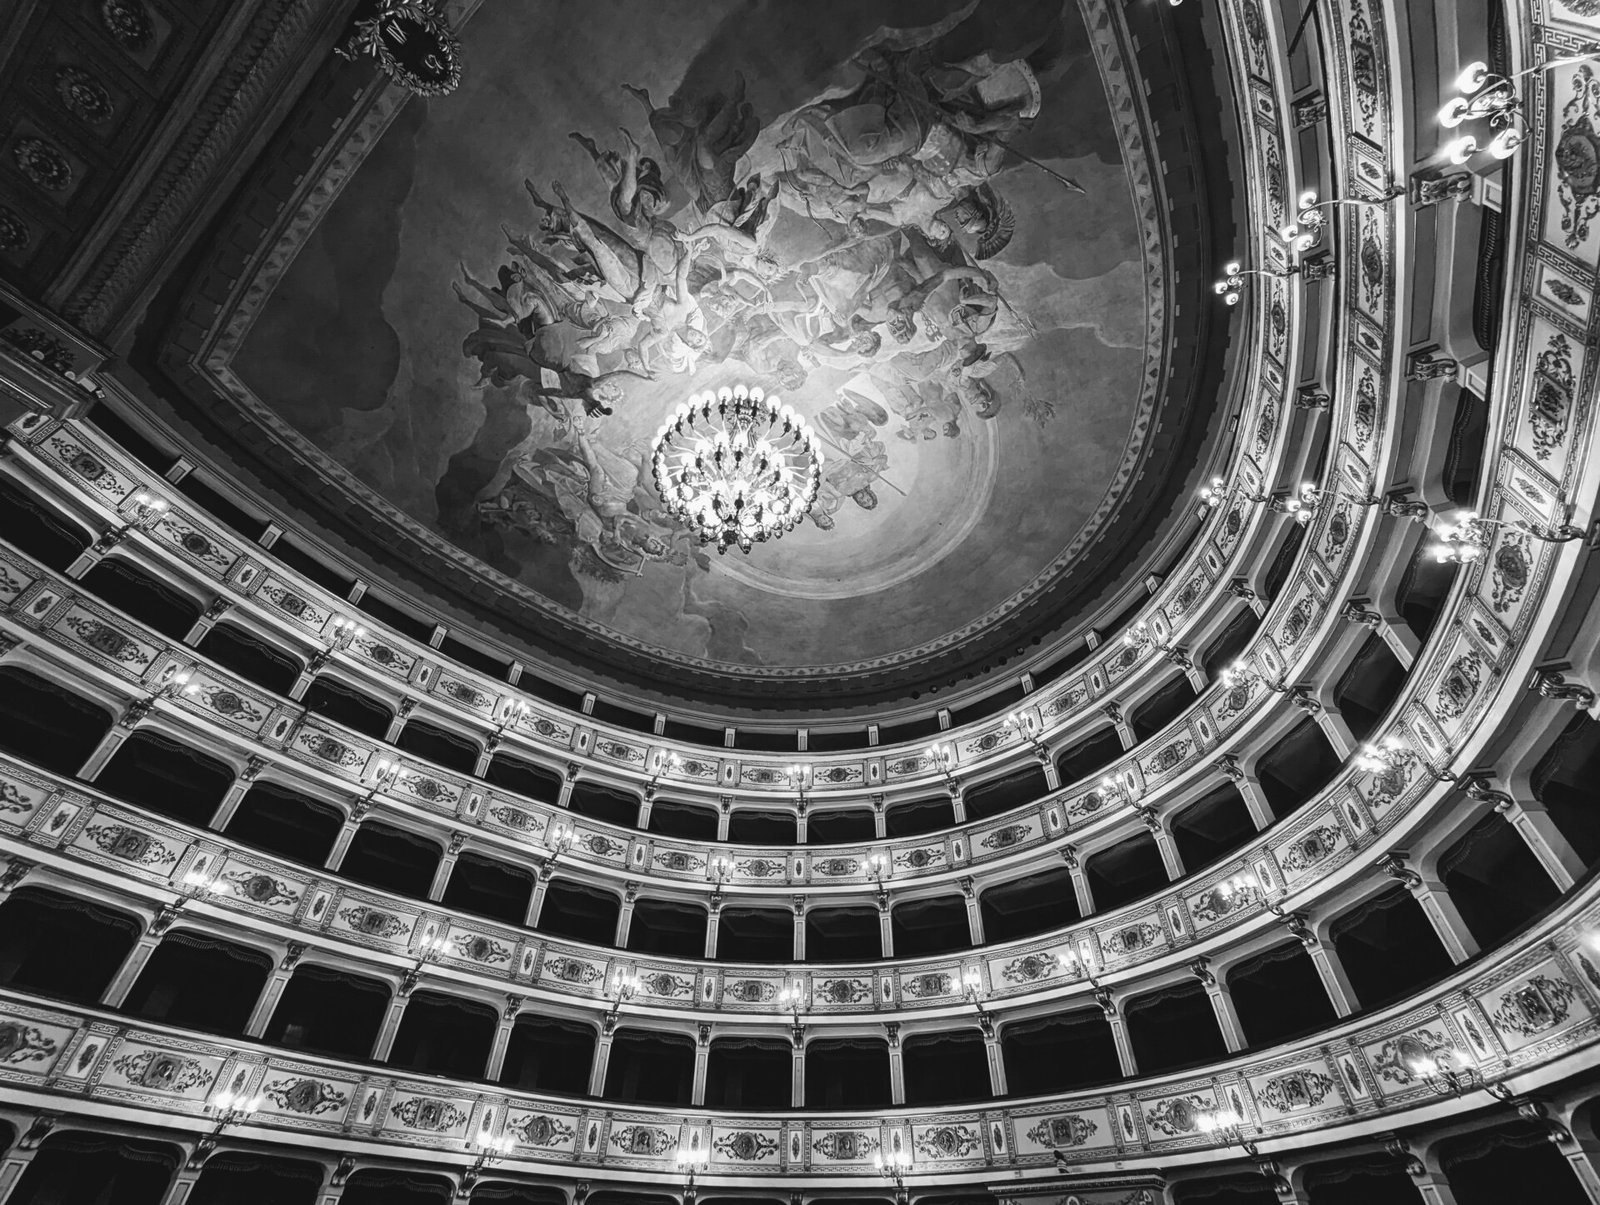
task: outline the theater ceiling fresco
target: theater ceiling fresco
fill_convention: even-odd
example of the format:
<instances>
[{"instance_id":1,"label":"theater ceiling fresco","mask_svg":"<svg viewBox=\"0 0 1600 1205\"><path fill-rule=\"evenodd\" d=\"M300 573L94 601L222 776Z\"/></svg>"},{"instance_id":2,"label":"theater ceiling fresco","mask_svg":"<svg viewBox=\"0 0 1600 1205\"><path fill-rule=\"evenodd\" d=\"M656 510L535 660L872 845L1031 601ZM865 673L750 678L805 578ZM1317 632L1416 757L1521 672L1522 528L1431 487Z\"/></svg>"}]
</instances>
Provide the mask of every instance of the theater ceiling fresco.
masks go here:
<instances>
[{"instance_id":1,"label":"theater ceiling fresco","mask_svg":"<svg viewBox=\"0 0 1600 1205\"><path fill-rule=\"evenodd\" d=\"M1126 494L1155 414L1168 321L1166 267L1144 146L1117 46L1077 5L1013 0L835 0L829 3L638 2L528 6L488 0L460 28L464 81L453 95L379 107L282 235L213 353L212 369L234 395L402 526L541 608L551 622L656 658L761 675L902 664L966 638L1058 580ZM822 439L823 486L810 517L781 540L721 556L692 542L651 489L650 442L667 413L692 393L742 382L761 386L805 414Z\"/></svg>"}]
</instances>

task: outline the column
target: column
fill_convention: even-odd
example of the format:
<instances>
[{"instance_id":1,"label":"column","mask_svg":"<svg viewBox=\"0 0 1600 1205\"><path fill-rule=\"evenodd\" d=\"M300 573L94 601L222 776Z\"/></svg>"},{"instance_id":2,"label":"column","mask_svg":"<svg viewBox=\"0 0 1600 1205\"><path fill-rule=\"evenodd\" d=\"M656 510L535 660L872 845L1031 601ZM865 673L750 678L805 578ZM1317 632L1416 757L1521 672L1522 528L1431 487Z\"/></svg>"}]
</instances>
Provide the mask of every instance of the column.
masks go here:
<instances>
[{"instance_id":1,"label":"column","mask_svg":"<svg viewBox=\"0 0 1600 1205\"><path fill-rule=\"evenodd\" d=\"M121 1007L128 993L160 941L172 917L167 917L166 924L158 917L125 958L117 973L100 998L100 1005L114 1009Z\"/></svg>"},{"instance_id":2,"label":"column","mask_svg":"<svg viewBox=\"0 0 1600 1205\"><path fill-rule=\"evenodd\" d=\"M641 833L648 831L648 827L653 805L653 796L651 791L647 790L641 800L636 821L636 827Z\"/></svg>"},{"instance_id":3,"label":"column","mask_svg":"<svg viewBox=\"0 0 1600 1205\"><path fill-rule=\"evenodd\" d=\"M1126 1020L1120 1009L1119 1003L1112 998L1109 993L1102 990L1097 996L1112 1033L1121 1072L1124 1078L1132 1078L1138 1076L1138 1071L1126 1025Z\"/></svg>"},{"instance_id":4,"label":"column","mask_svg":"<svg viewBox=\"0 0 1600 1205\"><path fill-rule=\"evenodd\" d=\"M256 1039L261 1038L299 959L306 950L306 946L298 942L290 942L277 967L262 988L245 1027L245 1036Z\"/></svg>"},{"instance_id":5,"label":"column","mask_svg":"<svg viewBox=\"0 0 1600 1205\"><path fill-rule=\"evenodd\" d=\"M302 700L314 678L317 671L309 666L301 670L288 692L288 696L291 700L298 701Z\"/></svg>"},{"instance_id":6,"label":"column","mask_svg":"<svg viewBox=\"0 0 1600 1205\"><path fill-rule=\"evenodd\" d=\"M795 1108L802 1108L805 1103L805 1064L803 1027L796 1026L792 1038L791 1105Z\"/></svg>"},{"instance_id":7,"label":"column","mask_svg":"<svg viewBox=\"0 0 1600 1205\"><path fill-rule=\"evenodd\" d=\"M361 822L360 818L352 814L343 823L324 865L325 869L334 872L338 871Z\"/></svg>"},{"instance_id":8,"label":"column","mask_svg":"<svg viewBox=\"0 0 1600 1205\"><path fill-rule=\"evenodd\" d=\"M1351 729L1340 713L1328 706L1323 706L1316 714L1318 725L1342 761L1353 755L1359 747Z\"/></svg>"},{"instance_id":9,"label":"column","mask_svg":"<svg viewBox=\"0 0 1600 1205\"><path fill-rule=\"evenodd\" d=\"M131 708L105 735L79 771L77 777L88 782L94 781L123 742L131 735L138 721L131 713Z\"/></svg>"},{"instance_id":10,"label":"column","mask_svg":"<svg viewBox=\"0 0 1600 1205\"><path fill-rule=\"evenodd\" d=\"M161 1205L184 1205L201 1174L201 1168L179 1167L162 1200Z\"/></svg>"},{"instance_id":11,"label":"column","mask_svg":"<svg viewBox=\"0 0 1600 1205\"><path fill-rule=\"evenodd\" d=\"M1358 1010L1359 1002L1336 950L1332 945L1321 941L1314 941L1305 945L1337 1016L1341 1018L1351 1015Z\"/></svg>"},{"instance_id":12,"label":"column","mask_svg":"<svg viewBox=\"0 0 1600 1205\"><path fill-rule=\"evenodd\" d=\"M697 1108L704 1107L705 1098L711 1028L710 1024L703 1024L698 1027L698 1039L696 1044L691 1096L691 1106Z\"/></svg>"},{"instance_id":13,"label":"column","mask_svg":"<svg viewBox=\"0 0 1600 1205\"><path fill-rule=\"evenodd\" d=\"M370 1059L374 1062L385 1062L391 1053L392 1046L409 999L409 990L403 988L397 991L392 998L382 1026L374 1044Z\"/></svg>"},{"instance_id":14,"label":"column","mask_svg":"<svg viewBox=\"0 0 1600 1205\"><path fill-rule=\"evenodd\" d=\"M797 810L797 844L804 845L808 840L808 807L802 803Z\"/></svg>"},{"instance_id":15,"label":"column","mask_svg":"<svg viewBox=\"0 0 1600 1205\"><path fill-rule=\"evenodd\" d=\"M708 909L707 924L703 957L708 960L715 959L717 955L717 947L719 935L721 904L714 901Z\"/></svg>"},{"instance_id":16,"label":"column","mask_svg":"<svg viewBox=\"0 0 1600 1205\"><path fill-rule=\"evenodd\" d=\"M207 609L193 625L183 639L184 643L191 647L197 646L216 623L233 605L230 599L219 597L211 602Z\"/></svg>"},{"instance_id":17,"label":"column","mask_svg":"<svg viewBox=\"0 0 1600 1205\"><path fill-rule=\"evenodd\" d=\"M888 1037L888 1045L891 1085L891 1103L900 1107L905 1104L905 1090L903 1064L899 1036L899 1022L890 1022L885 1024Z\"/></svg>"},{"instance_id":18,"label":"column","mask_svg":"<svg viewBox=\"0 0 1600 1205\"><path fill-rule=\"evenodd\" d=\"M588 1087L588 1096L596 1098L602 1098L613 1039L613 1035L609 1027L604 1027L597 1042Z\"/></svg>"},{"instance_id":19,"label":"column","mask_svg":"<svg viewBox=\"0 0 1600 1205\"><path fill-rule=\"evenodd\" d=\"M625 882L624 898L619 914L614 945L619 949L626 949L635 904L637 897L638 885L635 881Z\"/></svg>"},{"instance_id":20,"label":"column","mask_svg":"<svg viewBox=\"0 0 1600 1205\"><path fill-rule=\"evenodd\" d=\"M1180 856L1170 832L1162 821L1158 820L1147 826L1155 840L1166 872L1170 881L1176 881L1182 878L1185 872Z\"/></svg>"},{"instance_id":21,"label":"column","mask_svg":"<svg viewBox=\"0 0 1600 1205\"><path fill-rule=\"evenodd\" d=\"M1567 1160L1589 1200L1596 1205L1600 1205L1600 1169L1596 1166L1600 1157L1600 1144L1591 1139L1580 1138L1569 1133L1565 1140L1556 1142L1557 1148ZM0 1189L0 1200L3 1200L3 1189Z\"/></svg>"},{"instance_id":22,"label":"column","mask_svg":"<svg viewBox=\"0 0 1600 1205\"><path fill-rule=\"evenodd\" d=\"M501 743L501 733L497 731L489 735L475 760L473 772L473 777L482 778L486 775L490 762Z\"/></svg>"},{"instance_id":23,"label":"column","mask_svg":"<svg viewBox=\"0 0 1600 1205\"><path fill-rule=\"evenodd\" d=\"M1090 888L1084 871L1070 845L1064 853L1071 851L1071 856L1066 859L1072 882L1079 911L1082 917L1093 915L1095 908Z\"/></svg>"},{"instance_id":24,"label":"column","mask_svg":"<svg viewBox=\"0 0 1600 1205\"><path fill-rule=\"evenodd\" d=\"M525 926L531 929L537 927L546 893L551 877L550 869L542 863L535 866L535 882L525 917Z\"/></svg>"},{"instance_id":25,"label":"column","mask_svg":"<svg viewBox=\"0 0 1600 1205\"><path fill-rule=\"evenodd\" d=\"M396 712L387 729L384 737L385 743L392 745L396 743L403 728L416 706L416 699L406 698L401 700Z\"/></svg>"},{"instance_id":26,"label":"column","mask_svg":"<svg viewBox=\"0 0 1600 1205\"><path fill-rule=\"evenodd\" d=\"M1422 882L1421 886L1413 891L1453 962L1459 964L1479 953L1479 947L1445 886L1436 880Z\"/></svg>"},{"instance_id":27,"label":"column","mask_svg":"<svg viewBox=\"0 0 1600 1205\"><path fill-rule=\"evenodd\" d=\"M558 795L557 806L564 808L569 807L571 795L575 785L576 777L579 767L574 763L567 763L566 772Z\"/></svg>"},{"instance_id":28,"label":"column","mask_svg":"<svg viewBox=\"0 0 1600 1205\"><path fill-rule=\"evenodd\" d=\"M242 800L266 765L265 760L255 755L249 755L243 770L235 778L208 824L212 831L222 831L231 820Z\"/></svg>"},{"instance_id":29,"label":"column","mask_svg":"<svg viewBox=\"0 0 1600 1205\"><path fill-rule=\"evenodd\" d=\"M971 876L965 876L958 881L964 896L971 945L976 948L986 945L980 903L976 896L974 881Z\"/></svg>"},{"instance_id":30,"label":"column","mask_svg":"<svg viewBox=\"0 0 1600 1205\"><path fill-rule=\"evenodd\" d=\"M345 1184L354 1167L354 1157L344 1155L336 1165L328 1169L328 1174L316 1200L319 1205L339 1205L343 1195Z\"/></svg>"},{"instance_id":31,"label":"column","mask_svg":"<svg viewBox=\"0 0 1600 1205\"><path fill-rule=\"evenodd\" d=\"M729 801L724 799L719 806L716 839L720 842L727 842L731 815L731 807Z\"/></svg>"},{"instance_id":32,"label":"column","mask_svg":"<svg viewBox=\"0 0 1600 1205\"><path fill-rule=\"evenodd\" d=\"M1059 770L1053 759L1046 755L1041 758L1041 764L1045 774L1048 789L1052 791L1060 789L1061 785Z\"/></svg>"},{"instance_id":33,"label":"column","mask_svg":"<svg viewBox=\"0 0 1600 1205\"><path fill-rule=\"evenodd\" d=\"M1192 688L1197 695L1203 694L1210 684L1203 668L1197 662L1192 662L1183 670Z\"/></svg>"},{"instance_id":34,"label":"column","mask_svg":"<svg viewBox=\"0 0 1600 1205\"><path fill-rule=\"evenodd\" d=\"M1382 872L1402 883L1418 901L1451 959L1458 964L1475 955L1479 948L1444 885L1435 879L1425 879L1415 870L1407 866L1405 860L1408 855L1403 851L1395 851L1378 858L1375 864Z\"/></svg>"},{"instance_id":35,"label":"column","mask_svg":"<svg viewBox=\"0 0 1600 1205\"><path fill-rule=\"evenodd\" d=\"M1207 970L1202 978L1226 1046L1230 1054L1242 1051L1246 1045L1235 1007L1225 983L1218 980Z\"/></svg>"},{"instance_id":36,"label":"column","mask_svg":"<svg viewBox=\"0 0 1600 1205\"><path fill-rule=\"evenodd\" d=\"M1426 1167L1414 1160L1406 1167L1412 1181L1425 1205L1457 1205L1457 1199L1450 1185L1448 1178L1442 1169Z\"/></svg>"},{"instance_id":37,"label":"column","mask_svg":"<svg viewBox=\"0 0 1600 1205\"><path fill-rule=\"evenodd\" d=\"M893 943L892 914L889 900L887 895L881 895L878 900L881 956L886 959L894 957Z\"/></svg>"},{"instance_id":38,"label":"column","mask_svg":"<svg viewBox=\"0 0 1600 1205\"><path fill-rule=\"evenodd\" d=\"M964 799L964 794L959 787L953 787L950 792L952 802L953 822L958 825L966 823L968 818ZM882 837L884 833L880 831L878 836Z\"/></svg>"},{"instance_id":39,"label":"column","mask_svg":"<svg viewBox=\"0 0 1600 1205\"><path fill-rule=\"evenodd\" d=\"M1137 742L1136 738L1121 709L1120 704L1114 702L1103 705L1101 711L1112 721L1123 749L1127 750L1132 748Z\"/></svg>"},{"instance_id":40,"label":"column","mask_svg":"<svg viewBox=\"0 0 1600 1205\"><path fill-rule=\"evenodd\" d=\"M0 1164L0 1205L4 1204L11 1196L17 1184L38 1152L38 1146L26 1147L19 1143L6 1153Z\"/></svg>"},{"instance_id":41,"label":"column","mask_svg":"<svg viewBox=\"0 0 1600 1205\"><path fill-rule=\"evenodd\" d=\"M1002 1047L992 1021L985 1025L984 1036L992 1094L996 1100L1003 1099L1008 1092Z\"/></svg>"},{"instance_id":42,"label":"column","mask_svg":"<svg viewBox=\"0 0 1600 1205\"><path fill-rule=\"evenodd\" d=\"M792 896L794 919L793 941L792 956L794 961L804 961L805 955L806 934L805 929L805 897L801 895Z\"/></svg>"},{"instance_id":43,"label":"column","mask_svg":"<svg viewBox=\"0 0 1600 1205\"><path fill-rule=\"evenodd\" d=\"M1506 804L1500 804L1496 809L1516 831L1561 891L1570 891L1576 880L1586 874L1586 867L1542 805L1538 803L1513 800Z\"/></svg>"},{"instance_id":44,"label":"column","mask_svg":"<svg viewBox=\"0 0 1600 1205\"><path fill-rule=\"evenodd\" d=\"M498 1081L501 1075L508 1044L523 1002L522 997L508 994L506 1005L499 1020L485 1069L485 1079L492 1082Z\"/></svg>"},{"instance_id":45,"label":"column","mask_svg":"<svg viewBox=\"0 0 1600 1205\"><path fill-rule=\"evenodd\" d=\"M437 867L428 892L428 899L434 903L441 900L447 888L450 877L466 839L466 834L457 833L451 835L449 844Z\"/></svg>"},{"instance_id":46,"label":"column","mask_svg":"<svg viewBox=\"0 0 1600 1205\"><path fill-rule=\"evenodd\" d=\"M886 838L886 814L885 801L882 796L875 796L872 803L874 818L875 839L882 840Z\"/></svg>"},{"instance_id":47,"label":"column","mask_svg":"<svg viewBox=\"0 0 1600 1205\"><path fill-rule=\"evenodd\" d=\"M1258 831L1264 830L1272 824L1275 818L1270 804L1261 788L1259 781L1254 775L1246 774L1235 780L1252 821Z\"/></svg>"}]
</instances>

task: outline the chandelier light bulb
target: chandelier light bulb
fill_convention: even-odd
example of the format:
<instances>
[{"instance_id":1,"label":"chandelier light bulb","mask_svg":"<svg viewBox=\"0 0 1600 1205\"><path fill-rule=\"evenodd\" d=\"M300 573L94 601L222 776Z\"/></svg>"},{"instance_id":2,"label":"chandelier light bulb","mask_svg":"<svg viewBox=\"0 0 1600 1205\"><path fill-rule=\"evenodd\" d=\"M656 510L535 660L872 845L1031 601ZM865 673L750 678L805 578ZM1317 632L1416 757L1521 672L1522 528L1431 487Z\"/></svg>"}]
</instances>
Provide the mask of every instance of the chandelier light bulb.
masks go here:
<instances>
[{"instance_id":1,"label":"chandelier light bulb","mask_svg":"<svg viewBox=\"0 0 1600 1205\"><path fill-rule=\"evenodd\" d=\"M1462 71L1455 82L1456 89L1465 95L1469 95L1478 91L1489 79L1490 73L1487 63L1480 61L1475 61L1468 64Z\"/></svg>"},{"instance_id":2,"label":"chandelier light bulb","mask_svg":"<svg viewBox=\"0 0 1600 1205\"><path fill-rule=\"evenodd\" d=\"M1486 149L1492 157L1503 160L1512 156L1524 141L1524 136L1519 130L1512 128L1502 130L1491 142Z\"/></svg>"},{"instance_id":3,"label":"chandelier light bulb","mask_svg":"<svg viewBox=\"0 0 1600 1205\"><path fill-rule=\"evenodd\" d=\"M1469 117L1469 103L1464 97L1453 97L1442 106L1438 113L1439 123L1447 128L1455 128L1464 122Z\"/></svg>"},{"instance_id":4,"label":"chandelier light bulb","mask_svg":"<svg viewBox=\"0 0 1600 1205\"><path fill-rule=\"evenodd\" d=\"M1455 139L1446 145L1444 152L1448 160L1453 164L1458 166L1466 164L1477 150L1477 144L1476 139L1469 135Z\"/></svg>"}]
</instances>

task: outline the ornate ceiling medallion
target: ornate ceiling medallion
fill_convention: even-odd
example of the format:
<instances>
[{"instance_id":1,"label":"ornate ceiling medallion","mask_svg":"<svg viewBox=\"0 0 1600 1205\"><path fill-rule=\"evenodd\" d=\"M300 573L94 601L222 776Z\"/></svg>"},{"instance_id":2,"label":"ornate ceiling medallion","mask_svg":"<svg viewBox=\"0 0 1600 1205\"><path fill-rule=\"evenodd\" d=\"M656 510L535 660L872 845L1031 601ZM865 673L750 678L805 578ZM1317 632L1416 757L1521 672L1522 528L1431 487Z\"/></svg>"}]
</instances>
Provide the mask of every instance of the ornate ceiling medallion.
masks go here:
<instances>
[{"instance_id":1,"label":"ornate ceiling medallion","mask_svg":"<svg viewBox=\"0 0 1600 1205\"><path fill-rule=\"evenodd\" d=\"M375 0L357 20L347 41L335 50L344 58L352 60L363 54L373 55L388 78L413 92L427 97L449 94L457 88L461 80L460 44L446 22L423 0Z\"/></svg>"},{"instance_id":2,"label":"ornate ceiling medallion","mask_svg":"<svg viewBox=\"0 0 1600 1205\"><path fill-rule=\"evenodd\" d=\"M655 485L671 512L691 528L702 544L716 543L719 554L735 543L748 554L754 543L778 538L802 519L815 501L820 487L822 458L818 439L804 419L787 406L743 385L698 395L678 407L672 420L657 432L653 465Z\"/></svg>"}]
</instances>

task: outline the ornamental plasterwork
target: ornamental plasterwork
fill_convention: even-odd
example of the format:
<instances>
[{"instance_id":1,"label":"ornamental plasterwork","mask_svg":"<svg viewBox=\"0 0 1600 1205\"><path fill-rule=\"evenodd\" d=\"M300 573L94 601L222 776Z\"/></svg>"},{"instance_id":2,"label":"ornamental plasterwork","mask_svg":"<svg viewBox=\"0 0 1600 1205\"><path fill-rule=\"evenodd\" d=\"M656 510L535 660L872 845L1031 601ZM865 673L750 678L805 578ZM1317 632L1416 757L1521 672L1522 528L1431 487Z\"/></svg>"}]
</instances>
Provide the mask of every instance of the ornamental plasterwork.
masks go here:
<instances>
[{"instance_id":1,"label":"ornamental plasterwork","mask_svg":"<svg viewBox=\"0 0 1600 1205\"><path fill-rule=\"evenodd\" d=\"M272 578L260 585L262 596L280 610L284 610L294 618L319 630L325 627L331 611L324 611L307 600L315 591L309 587L300 588L287 586L281 578ZM832 782L848 783L855 781L859 772L859 766L836 766L831 768L824 766L818 773L822 785ZM707 776L714 779L717 767L712 763L704 767ZM388 646L373 645L370 652L375 656L378 651L389 652ZM526 727L532 722L525 716L518 727ZM449 700L449 691L433 697ZM479 703L478 693L474 693L472 702ZM372 638L368 636L361 639L371 642ZM541 728L549 727L549 723L542 723Z\"/></svg>"}]
</instances>

